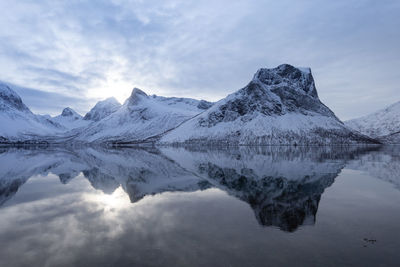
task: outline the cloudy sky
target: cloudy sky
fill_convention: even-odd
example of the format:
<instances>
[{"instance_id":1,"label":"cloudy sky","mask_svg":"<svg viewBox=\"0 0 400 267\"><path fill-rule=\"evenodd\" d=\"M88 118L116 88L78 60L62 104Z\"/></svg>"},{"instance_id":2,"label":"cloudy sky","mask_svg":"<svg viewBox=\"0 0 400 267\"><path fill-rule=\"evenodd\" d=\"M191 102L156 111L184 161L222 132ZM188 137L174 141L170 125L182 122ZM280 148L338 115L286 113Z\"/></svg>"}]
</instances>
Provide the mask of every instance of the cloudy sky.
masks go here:
<instances>
[{"instance_id":1,"label":"cloudy sky","mask_svg":"<svg viewBox=\"0 0 400 267\"><path fill-rule=\"evenodd\" d=\"M121 102L129 96L133 87L138 87L150 94L199 98L215 101L244 86L259 67L274 67L282 63L311 67L320 97L342 120L366 114L400 100L400 0L369 1L355 0L324 1L320 0L296 1L281 0L209 1L176 0L170 1L139 0L87 1L21 0L16 1L0 1L0 80L31 89L18 88L18 92L34 112L56 114L65 106L70 106L83 114L98 100L114 96Z\"/></svg>"}]
</instances>

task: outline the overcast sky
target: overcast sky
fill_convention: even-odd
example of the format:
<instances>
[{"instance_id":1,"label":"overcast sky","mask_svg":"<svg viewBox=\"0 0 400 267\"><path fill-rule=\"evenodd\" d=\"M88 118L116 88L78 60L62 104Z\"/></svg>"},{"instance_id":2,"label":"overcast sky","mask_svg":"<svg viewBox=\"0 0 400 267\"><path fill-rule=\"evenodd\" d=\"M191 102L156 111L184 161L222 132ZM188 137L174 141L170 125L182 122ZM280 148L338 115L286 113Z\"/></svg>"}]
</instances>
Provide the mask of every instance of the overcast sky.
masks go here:
<instances>
[{"instance_id":1,"label":"overcast sky","mask_svg":"<svg viewBox=\"0 0 400 267\"><path fill-rule=\"evenodd\" d=\"M113 96L122 102L129 96L133 87L138 87L150 94L199 98L215 101L245 86L259 67L275 67L283 63L311 67L321 100L342 119L354 118L374 111L400 100L400 0L366 1L339 0L333 1L287 1L283 0L265 1L218 1L183 0L165 1L141 0L88 1L20 0L16 1L0 1L0 80L10 82L29 89L17 89L24 101L34 112L56 114L61 112L62 108L69 106L83 114L98 100Z\"/></svg>"}]
</instances>

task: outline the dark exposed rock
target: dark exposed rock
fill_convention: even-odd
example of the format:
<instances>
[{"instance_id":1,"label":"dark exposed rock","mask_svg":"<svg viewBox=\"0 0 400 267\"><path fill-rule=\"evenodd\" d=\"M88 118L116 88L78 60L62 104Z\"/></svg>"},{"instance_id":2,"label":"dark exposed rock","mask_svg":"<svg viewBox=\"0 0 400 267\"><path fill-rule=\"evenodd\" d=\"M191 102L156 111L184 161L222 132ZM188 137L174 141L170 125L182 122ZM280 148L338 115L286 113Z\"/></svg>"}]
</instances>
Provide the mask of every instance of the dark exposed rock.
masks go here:
<instances>
[{"instance_id":1,"label":"dark exposed rock","mask_svg":"<svg viewBox=\"0 0 400 267\"><path fill-rule=\"evenodd\" d=\"M66 117L75 115L74 114L74 113L71 108L68 107L64 109L63 110L61 114L61 116Z\"/></svg>"},{"instance_id":2,"label":"dark exposed rock","mask_svg":"<svg viewBox=\"0 0 400 267\"><path fill-rule=\"evenodd\" d=\"M204 101L206 100L201 100L198 105L197 107L200 109L204 109L205 110L211 107L213 104L212 102Z\"/></svg>"},{"instance_id":3,"label":"dark exposed rock","mask_svg":"<svg viewBox=\"0 0 400 267\"><path fill-rule=\"evenodd\" d=\"M253 79L247 86L235 93L231 100L220 106L218 110L210 113L207 119L202 118L200 121L201 126L209 127L213 126L222 121L233 121L240 117L251 115L243 119L251 120L251 116L255 111L267 116L278 115L283 115L289 113L297 113L307 115L318 114L337 119L333 112L319 100L311 70L306 71L302 71L288 64L284 64L272 69L262 69L258 70Z\"/></svg>"}]
</instances>

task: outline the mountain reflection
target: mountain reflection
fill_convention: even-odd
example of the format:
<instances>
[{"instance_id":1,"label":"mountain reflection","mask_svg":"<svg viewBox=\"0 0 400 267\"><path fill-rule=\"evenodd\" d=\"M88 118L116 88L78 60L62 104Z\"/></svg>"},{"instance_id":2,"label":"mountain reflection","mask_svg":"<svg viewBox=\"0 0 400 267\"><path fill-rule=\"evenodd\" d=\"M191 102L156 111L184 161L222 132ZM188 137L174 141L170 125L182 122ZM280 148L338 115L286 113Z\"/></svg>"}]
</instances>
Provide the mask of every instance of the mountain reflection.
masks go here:
<instances>
[{"instance_id":1,"label":"mountain reflection","mask_svg":"<svg viewBox=\"0 0 400 267\"><path fill-rule=\"evenodd\" d=\"M233 196L246 202L251 206L260 225L277 227L285 231L294 231L302 224L314 224L320 198L325 189L330 186L345 165L345 155L349 156L357 151L324 148L316 149L312 148L274 147L260 147L255 149L246 147L231 151L202 151L166 148L162 150L166 155L178 162L184 162L185 168L192 171L202 177L210 179L213 184Z\"/></svg>"},{"instance_id":2,"label":"mountain reflection","mask_svg":"<svg viewBox=\"0 0 400 267\"><path fill-rule=\"evenodd\" d=\"M58 176L62 184L67 184L81 173L90 183L92 187L110 195L120 186L128 196L132 203L137 202L147 195L159 194L165 192L192 192L213 187L225 191L230 195L249 204L252 209L259 224L265 226L274 226L284 231L294 231L301 225L314 224L319 202L325 189L333 184L340 171L348 164L354 168L362 169L367 155L379 155L379 149L371 147L349 147L345 148L331 147L314 148L296 147L275 147L243 148L216 150L208 150L200 148L183 148L164 147L147 149L61 148L33 149L2 149L0 156L0 205L6 203L30 177L52 173Z\"/></svg>"}]
</instances>

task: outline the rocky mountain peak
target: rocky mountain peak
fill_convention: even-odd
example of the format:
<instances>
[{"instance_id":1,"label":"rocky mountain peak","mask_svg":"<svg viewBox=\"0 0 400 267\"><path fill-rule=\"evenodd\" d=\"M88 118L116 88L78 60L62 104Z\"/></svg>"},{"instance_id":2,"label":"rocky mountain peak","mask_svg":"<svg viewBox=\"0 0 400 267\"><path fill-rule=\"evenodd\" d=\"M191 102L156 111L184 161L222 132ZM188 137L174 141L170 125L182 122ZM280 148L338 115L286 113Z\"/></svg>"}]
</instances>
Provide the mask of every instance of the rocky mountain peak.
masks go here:
<instances>
[{"instance_id":1,"label":"rocky mountain peak","mask_svg":"<svg viewBox=\"0 0 400 267\"><path fill-rule=\"evenodd\" d=\"M199 104L196 106L200 109L205 110L211 107L214 103L203 100L200 100Z\"/></svg>"},{"instance_id":2,"label":"rocky mountain peak","mask_svg":"<svg viewBox=\"0 0 400 267\"><path fill-rule=\"evenodd\" d=\"M67 108L64 108L60 116L62 117L73 118L75 120L80 119L83 117L71 108L69 107L65 107Z\"/></svg>"},{"instance_id":3,"label":"rocky mountain peak","mask_svg":"<svg viewBox=\"0 0 400 267\"><path fill-rule=\"evenodd\" d=\"M253 78L252 82L258 82L270 87L271 90L278 91L286 90L292 87L302 93L306 94L313 97L318 98L318 95L315 86L314 80L310 68L297 68L291 65L287 64L282 64L275 68L270 69L266 68L262 68L257 71Z\"/></svg>"},{"instance_id":4,"label":"rocky mountain peak","mask_svg":"<svg viewBox=\"0 0 400 267\"><path fill-rule=\"evenodd\" d=\"M118 110L121 105L113 96L102 101L100 101L85 115L83 119L86 120L98 121L104 118Z\"/></svg>"},{"instance_id":5,"label":"rocky mountain peak","mask_svg":"<svg viewBox=\"0 0 400 267\"><path fill-rule=\"evenodd\" d=\"M145 98L149 97L148 96L145 92L140 89L135 87L132 91L131 95L126 101L127 104L128 102L128 105L137 105L135 104L139 103L140 99Z\"/></svg>"},{"instance_id":6,"label":"rocky mountain peak","mask_svg":"<svg viewBox=\"0 0 400 267\"><path fill-rule=\"evenodd\" d=\"M68 107L66 108L64 108L61 114L61 116L65 117L72 116L73 116L75 112L70 108Z\"/></svg>"},{"instance_id":7,"label":"rocky mountain peak","mask_svg":"<svg viewBox=\"0 0 400 267\"><path fill-rule=\"evenodd\" d=\"M305 115L320 115L333 118L338 120L334 113L319 100L310 68L297 68L287 64L283 64L275 68L270 69L262 68L258 70L249 84L235 93L228 96L225 101L221 102L209 113L208 119L201 119L201 125L209 127L223 121L225 122L232 121L245 116L245 120L251 120L258 114L269 116L281 116L289 113L293 113Z\"/></svg>"}]
</instances>

